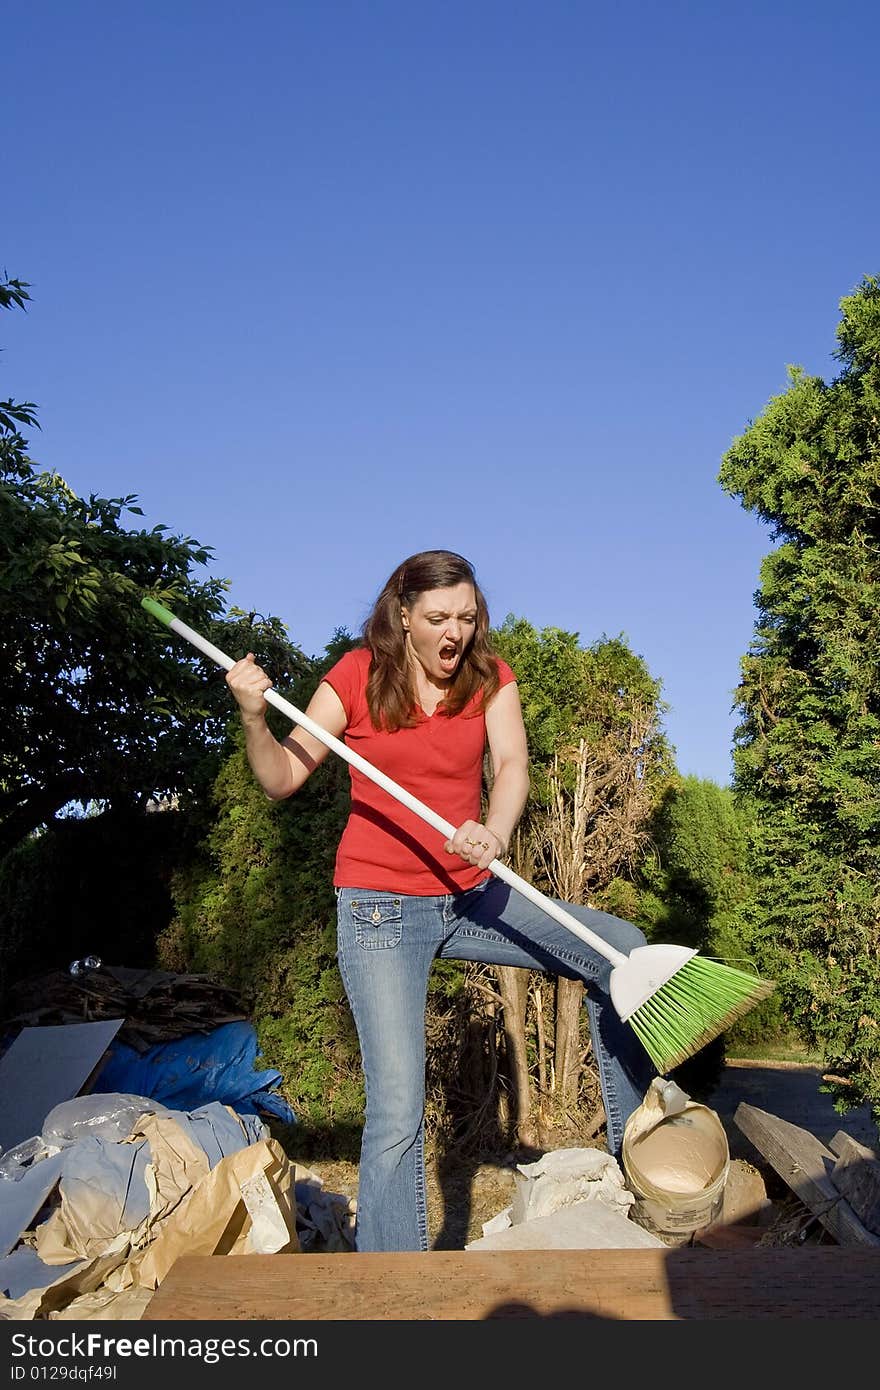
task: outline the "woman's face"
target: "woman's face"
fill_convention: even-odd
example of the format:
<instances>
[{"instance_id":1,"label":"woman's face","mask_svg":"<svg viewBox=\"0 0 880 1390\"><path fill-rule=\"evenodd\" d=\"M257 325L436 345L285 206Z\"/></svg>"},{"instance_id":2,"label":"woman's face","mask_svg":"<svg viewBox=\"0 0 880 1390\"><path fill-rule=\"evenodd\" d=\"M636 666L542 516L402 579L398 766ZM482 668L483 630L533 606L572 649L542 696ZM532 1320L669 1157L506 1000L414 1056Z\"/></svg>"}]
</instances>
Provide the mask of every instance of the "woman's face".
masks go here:
<instances>
[{"instance_id":1,"label":"woman's face","mask_svg":"<svg viewBox=\"0 0 880 1390\"><path fill-rule=\"evenodd\" d=\"M411 608L401 607L401 616L409 651L429 678L436 682L446 682L454 676L463 655L473 638L476 626L477 608L474 587L467 581L456 585L423 592L415 600Z\"/></svg>"}]
</instances>

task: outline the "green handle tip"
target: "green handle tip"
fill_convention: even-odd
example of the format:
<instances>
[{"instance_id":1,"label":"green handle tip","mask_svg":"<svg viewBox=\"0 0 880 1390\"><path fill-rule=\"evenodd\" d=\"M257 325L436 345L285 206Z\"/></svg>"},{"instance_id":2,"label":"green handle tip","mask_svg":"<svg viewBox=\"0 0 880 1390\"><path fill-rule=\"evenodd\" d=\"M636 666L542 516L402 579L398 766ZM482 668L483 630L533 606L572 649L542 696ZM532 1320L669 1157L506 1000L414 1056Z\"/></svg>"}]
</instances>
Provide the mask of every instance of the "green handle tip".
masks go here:
<instances>
[{"instance_id":1,"label":"green handle tip","mask_svg":"<svg viewBox=\"0 0 880 1390\"><path fill-rule=\"evenodd\" d=\"M142 607L144 608L166 626L168 626L175 620L175 616L171 611L155 600L145 596L141 601Z\"/></svg>"}]
</instances>

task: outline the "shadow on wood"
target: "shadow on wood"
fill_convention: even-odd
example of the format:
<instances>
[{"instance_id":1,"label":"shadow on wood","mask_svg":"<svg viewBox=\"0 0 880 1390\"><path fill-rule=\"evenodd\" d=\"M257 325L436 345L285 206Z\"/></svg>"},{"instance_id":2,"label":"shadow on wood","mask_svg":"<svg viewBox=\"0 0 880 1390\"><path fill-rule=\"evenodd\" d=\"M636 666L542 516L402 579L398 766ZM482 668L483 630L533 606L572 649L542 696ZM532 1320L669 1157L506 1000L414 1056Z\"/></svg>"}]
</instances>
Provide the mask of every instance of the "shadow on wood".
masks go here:
<instances>
[{"instance_id":1,"label":"shadow on wood","mask_svg":"<svg viewBox=\"0 0 880 1390\"><path fill-rule=\"evenodd\" d=\"M552 1317L619 1320L818 1319L875 1319L880 1302L880 1250L815 1247L810 1249L766 1249L743 1251L629 1249L480 1252L438 1251L423 1253L180 1257L142 1314L145 1321L178 1320L214 1321L463 1320Z\"/></svg>"}]
</instances>

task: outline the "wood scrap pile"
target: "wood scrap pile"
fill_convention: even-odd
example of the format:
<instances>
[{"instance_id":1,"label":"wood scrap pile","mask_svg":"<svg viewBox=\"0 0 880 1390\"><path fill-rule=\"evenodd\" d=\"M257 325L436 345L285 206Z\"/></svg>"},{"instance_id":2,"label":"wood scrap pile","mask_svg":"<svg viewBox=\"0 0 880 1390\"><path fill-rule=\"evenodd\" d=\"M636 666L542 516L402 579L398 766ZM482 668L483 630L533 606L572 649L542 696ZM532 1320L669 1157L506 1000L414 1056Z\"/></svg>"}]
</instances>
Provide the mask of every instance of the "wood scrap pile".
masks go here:
<instances>
[{"instance_id":1,"label":"wood scrap pile","mask_svg":"<svg viewBox=\"0 0 880 1390\"><path fill-rule=\"evenodd\" d=\"M203 974L176 974L159 970L103 965L75 976L62 969L25 980L11 990L5 1003L9 1011L1 1026L9 1039L25 1027L125 1019L118 1035L120 1041L143 1054L156 1044L197 1032L209 1033L224 1023L246 1019L247 1015L234 991Z\"/></svg>"},{"instance_id":2,"label":"wood scrap pile","mask_svg":"<svg viewBox=\"0 0 880 1390\"><path fill-rule=\"evenodd\" d=\"M818 1223L840 1245L880 1248L880 1158L877 1153L841 1130L832 1138L828 1147L808 1131L756 1107L741 1102L734 1115L737 1126L785 1182L812 1218L808 1224Z\"/></svg>"}]
</instances>

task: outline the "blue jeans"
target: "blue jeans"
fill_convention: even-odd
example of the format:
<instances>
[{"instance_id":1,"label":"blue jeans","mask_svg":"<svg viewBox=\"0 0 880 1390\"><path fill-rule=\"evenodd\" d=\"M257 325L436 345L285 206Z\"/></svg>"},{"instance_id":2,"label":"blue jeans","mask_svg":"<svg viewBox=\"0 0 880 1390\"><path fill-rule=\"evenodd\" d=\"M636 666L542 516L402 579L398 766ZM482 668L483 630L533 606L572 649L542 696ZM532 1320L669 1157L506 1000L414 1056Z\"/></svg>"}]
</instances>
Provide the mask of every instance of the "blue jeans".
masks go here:
<instances>
[{"instance_id":1,"label":"blue jeans","mask_svg":"<svg viewBox=\"0 0 880 1390\"><path fill-rule=\"evenodd\" d=\"M366 1092L366 1114L360 1157L356 1239L357 1251L407 1251L428 1249L424 1145L425 1069L425 1016L428 976L434 958L530 968L586 982L587 1005L606 1118L609 1151L619 1158L626 1119L642 1101L656 1070L629 1025L620 1021L606 993L611 967L605 958L494 876L468 892L428 897L407 896L371 889L337 889L339 966L359 1037ZM566 905L570 913L624 954L645 943L644 935L629 922L592 909Z\"/></svg>"}]
</instances>

